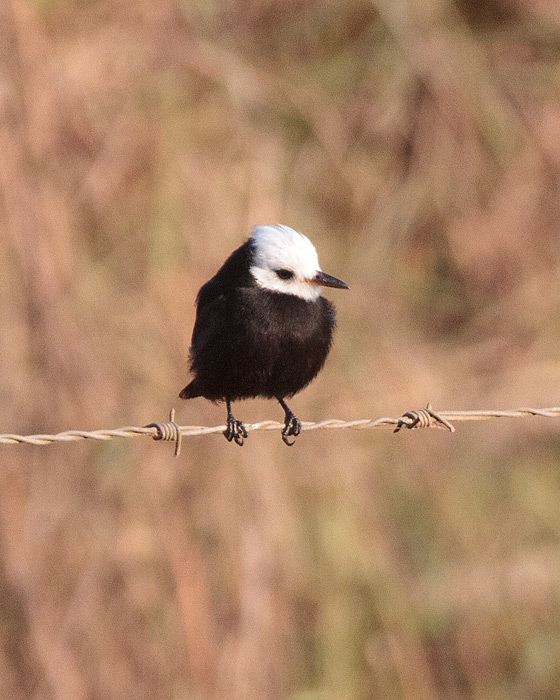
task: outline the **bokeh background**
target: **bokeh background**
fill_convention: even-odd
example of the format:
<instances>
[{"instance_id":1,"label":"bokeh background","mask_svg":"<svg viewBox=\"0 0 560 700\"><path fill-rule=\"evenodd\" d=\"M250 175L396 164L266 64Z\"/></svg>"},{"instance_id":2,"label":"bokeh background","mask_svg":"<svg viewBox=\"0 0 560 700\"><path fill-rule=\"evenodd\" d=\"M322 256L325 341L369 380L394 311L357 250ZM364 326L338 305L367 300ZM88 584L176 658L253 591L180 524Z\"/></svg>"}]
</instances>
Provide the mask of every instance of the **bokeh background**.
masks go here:
<instances>
[{"instance_id":1,"label":"bokeh background","mask_svg":"<svg viewBox=\"0 0 560 700\"><path fill-rule=\"evenodd\" d=\"M555 406L560 400L560 6L553 0L5 0L0 6L0 431L25 433L140 425L165 418L173 406L180 424L221 424L225 411L200 399L182 404L176 396L188 380L187 355L196 291L257 223L283 222L307 233L317 246L323 269L349 282L351 292L328 292L340 311L336 342L324 372L291 406L303 420L397 416L429 401L440 410ZM276 433L254 433L241 450L218 436L189 438L175 461L171 445L142 438L112 442L0 447L0 696L9 700L459 700L560 699L560 423L552 418L458 424L458 431L325 431L305 434L288 450ZM247 422L282 416L276 404L253 400L236 407Z\"/></svg>"}]
</instances>

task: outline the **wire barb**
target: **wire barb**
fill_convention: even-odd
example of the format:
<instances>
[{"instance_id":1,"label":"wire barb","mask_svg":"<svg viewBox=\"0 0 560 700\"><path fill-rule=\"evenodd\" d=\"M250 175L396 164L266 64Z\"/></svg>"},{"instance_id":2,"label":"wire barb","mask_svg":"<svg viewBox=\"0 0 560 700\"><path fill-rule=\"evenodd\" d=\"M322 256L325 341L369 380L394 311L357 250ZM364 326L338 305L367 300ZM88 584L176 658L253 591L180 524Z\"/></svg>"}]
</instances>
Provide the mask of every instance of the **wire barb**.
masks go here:
<instances>
[{"instance_id":1,"label":"wire barb","mask_svg":"<svg viewBox=\"0 0 560 700\"><path fill-rule=\"evenodd\" d=\"M424 428L429 427L444 428L453 433L455 429L452 424L439 414L433 410L429 401L425 409L408 411L400 418L397 426L393 432L397 434L404 426L408 429Z\"/></svg>"},{"instance_id":2,"label":"wire barb","mask_svg":"<svg viewBox=\"0 0 560 700\"><path fill-rule=\"evenodd\" d=\"M147 428L155 428L157 432L153 437L154 440L175 441L175 449L174 456L177 457L180 455L182 438L181 428L175 421L175 410L173 407L170 411L168 422L155 422L144 426Z\"/></svg>"}]
</instances>

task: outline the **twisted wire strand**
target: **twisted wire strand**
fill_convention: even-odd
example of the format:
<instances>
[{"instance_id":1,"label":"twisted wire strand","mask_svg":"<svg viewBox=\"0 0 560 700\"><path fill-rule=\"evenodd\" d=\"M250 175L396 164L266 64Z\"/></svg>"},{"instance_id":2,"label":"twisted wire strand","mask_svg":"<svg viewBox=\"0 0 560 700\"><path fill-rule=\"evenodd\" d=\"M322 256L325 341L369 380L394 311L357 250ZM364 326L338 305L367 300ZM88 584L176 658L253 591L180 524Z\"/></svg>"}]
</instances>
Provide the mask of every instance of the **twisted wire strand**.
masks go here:
<instances>
[{"instance_id":1,"label":"twisted wire strand","mask_svg":"<svg viewBox=\"0 0 560 700\"><path fill-rule=\"evenodd\" d=\"M453 423L457 422L486 420L500 418L522 418L532 416L555 418L560 417L560 407L545 408L541 409L525 407L507 410L455 411L445 411L435 412L428 403L427 408L414 411L409 411L399 418L387 417L346 421L338 419L329 419L317 422L302 422L302 430L307 431L323 429L359 429L392 428L396 431L405 428L413 429L429 427L443 428L453 432ZM0 434L0 443L13 444L45 445L57 442L70 442L90 439L101 441L107 441L117 438L129 438L147 436L157 440L170 440L176 442L176 452L178 453L181 438L223 433L226 429L226 425L210 426L198 426L194 425L180 426L175 423L173 411L168 422L156 422L144 427L128 426L115 429L105 429L89 431L77 430L69 430L55 434L22 435L7 433ZM268 420L245 425L248 432L260 430L266 431L283 429L285 424L275 421Z\"/></svg>"}]
</instances>

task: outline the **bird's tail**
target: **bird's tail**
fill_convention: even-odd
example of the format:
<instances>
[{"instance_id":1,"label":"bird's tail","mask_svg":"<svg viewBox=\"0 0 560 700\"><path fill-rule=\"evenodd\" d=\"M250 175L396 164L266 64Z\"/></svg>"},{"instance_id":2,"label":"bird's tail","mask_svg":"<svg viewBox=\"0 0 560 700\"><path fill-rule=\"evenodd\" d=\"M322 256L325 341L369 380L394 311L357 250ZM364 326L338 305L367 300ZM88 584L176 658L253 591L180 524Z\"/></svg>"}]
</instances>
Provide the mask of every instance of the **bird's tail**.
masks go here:
<instances>
[{"instance_id":1,"label":"bird's tail","mask_svg":"<svg viewBox=\"0 0 560 700\"><path fill-rule=\"evenodd\" d=\"M196 388L194 386L195 383L194 380L188 384L179 394L179 398L184 399L189 399L194 398L200 395Z\"/></svg>"}]
</instances>

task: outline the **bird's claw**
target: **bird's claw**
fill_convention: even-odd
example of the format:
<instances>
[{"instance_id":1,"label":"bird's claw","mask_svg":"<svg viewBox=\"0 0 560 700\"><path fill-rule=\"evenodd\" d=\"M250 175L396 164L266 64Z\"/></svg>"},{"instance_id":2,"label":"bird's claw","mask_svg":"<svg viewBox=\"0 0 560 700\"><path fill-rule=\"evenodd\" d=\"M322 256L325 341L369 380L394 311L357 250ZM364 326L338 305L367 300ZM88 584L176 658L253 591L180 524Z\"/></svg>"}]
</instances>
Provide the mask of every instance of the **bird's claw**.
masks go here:
<instances>
[{"instance_id":1,"label":"bird's claw","mask_svg":"<svg viewBox=\"0 0 560 700\"><path fill-rule=\"evenodd\" d=\"M285 444L289 446L293 446L296 440L288 441L288 437L293 436L294 438L298 436L301 432L301 422L295 415L291 414L292 415L286 415L285 425L282 431L282 439Z\"/></svg>"},{"instance_id":2,"label":"bird's claw","mask_svg":"<svg viewBox=\"0 0 560 700\"><path fill-rule=\"evenodd\" d=\"M232 416L228 416L227 423L227 428L223 433L229 443L233 440L238 446L243 446L244 442L244 439L248 437L248 433L242 421L237 420Z\"/></svg>"}]
</instances>

